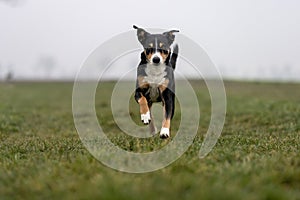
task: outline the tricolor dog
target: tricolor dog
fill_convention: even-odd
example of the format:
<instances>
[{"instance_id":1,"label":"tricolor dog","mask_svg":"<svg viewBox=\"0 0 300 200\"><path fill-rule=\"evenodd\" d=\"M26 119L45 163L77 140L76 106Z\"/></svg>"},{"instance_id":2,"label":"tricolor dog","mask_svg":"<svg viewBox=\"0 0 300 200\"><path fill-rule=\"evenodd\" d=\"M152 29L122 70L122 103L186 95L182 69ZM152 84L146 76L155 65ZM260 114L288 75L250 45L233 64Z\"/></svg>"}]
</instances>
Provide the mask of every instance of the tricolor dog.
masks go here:
<instances>
[{"instance_id":1,"label":"tricolor dog","mask_svg":"<svg viewBox=\"0 0 300 200\"><path fill-rule=\"evenodd\" d=\"M146 125L149 124L151 133L156 134L157 132L151 112L151 107L154 102L162 102L164 115L160 135L161 138L166 138L170 137L170 123L172 118L173 118L175 106L175 88L174 71L178 54L178 44L174 45L173 51L171 51L171 46L174 41L175 37L174 33L180 31L176 30L167 31L161 34L152 34L145 31L145 30L134 25L133 28L137 30L137 36L139 41L145 50L141 53L141 60L137 69L137 77L135 95L135 99L140 106L141 121Z\"/></svg>"}]
</instances>

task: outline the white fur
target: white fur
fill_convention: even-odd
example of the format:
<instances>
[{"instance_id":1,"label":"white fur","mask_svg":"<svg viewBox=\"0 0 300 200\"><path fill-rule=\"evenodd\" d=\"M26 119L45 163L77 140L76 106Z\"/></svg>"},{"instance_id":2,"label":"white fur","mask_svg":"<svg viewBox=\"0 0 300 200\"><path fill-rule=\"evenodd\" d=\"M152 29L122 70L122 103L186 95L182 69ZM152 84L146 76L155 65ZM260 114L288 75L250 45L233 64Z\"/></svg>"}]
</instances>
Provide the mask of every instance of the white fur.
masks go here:
<instances>
[{"instance_id":1,"label":"white fur","mask_svg":"<svg viewBox=\"0 0 300 200\"><path fill-rule=\"evenodd\" d=\"M162 127L160 133L160 137L162 137L166 138L170 137L170 133L169 128Z\"/></svg>"},{"instance_id":2,"label":"white fur","mask_svg":"<svg viewBox=\"0 0 300 200\"><path fill-rule=\"evenodd\" d=\"M153 53L150 59L150 63L153 64L153 58L155 57L159 57L160 59L160 63L158 64L162 64L163 63L163 59L160 53L156 51L154 54ZM157 50L158 49L158 45L157 38L155 38L155 49Z\"/></svg>"},{"instance_id":3,"label":"white fur","mask_svg":"<svg viewBox=\"0 0 300 200\"><path fill-rule=\"evenodd\" d=\"M158 86L163 84L165 81L165 77L167 74L165 71L166 67L168 67L164 64L156 65L151 64L147 64L145 71L147 75L146 77L145 75L144 81L150 84L150 98L154 101L158 98L159 94Z\"/></svg>"},{"instance_id":4,"label":"white fur","mask_svg":"<svg viewBox=\"0 0 300 200\"><path fill-rule=\"evenodd\" d=\"M147 64L145 71L147 75L144 80L146 82L150 84L150 86L156 86L156 87L161 84L165 81L165 77L167 74L165 70L167 66L164 64L157 65L151 64Z\"/></svg>"},{"instance_id":5,"label":"white fur","mask_svg":"<svg viewBox=\"0 0 300 200\"><path fill-rule=\"evenodd\" d=\"M144 114L141 114L141 119L143 123L148 124L151 120L150 112L149 111Z\"/></svg>"}]
</instances>

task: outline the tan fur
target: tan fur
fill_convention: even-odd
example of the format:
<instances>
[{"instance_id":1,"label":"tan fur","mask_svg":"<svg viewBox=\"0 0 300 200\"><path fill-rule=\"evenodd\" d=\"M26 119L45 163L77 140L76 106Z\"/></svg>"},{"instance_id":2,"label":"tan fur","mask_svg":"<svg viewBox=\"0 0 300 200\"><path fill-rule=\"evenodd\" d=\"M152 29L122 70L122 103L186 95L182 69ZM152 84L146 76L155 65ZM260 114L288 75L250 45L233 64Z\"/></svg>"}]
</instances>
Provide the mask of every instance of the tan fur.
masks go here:
<instances>
[{"instance_id":1,"label":"tan fur","mask_svg":"<svg viewBox=\"0 0 300 200\"><path fill-rule=\"evenodd\" d=\"M164 119L162 123L162 127L165 128L171 129L170 128L170 124L171 120L169 119Z\"/></svg>"},{"instance_id":2,"label":"tan fur","mask_svg":"<svg viewBox=\"0 0 300 200\"><path fill-rule=\"evenodd\" d=\"M145 88L149 87L149 84L144 81L145 77L143 76L138 76L138 84L140 88Z\"/></svg>"},{"instance_id":3,"label":"tan fur","mask_svg":"<svg viewBox=\"0 0 300 200\"><path fill-rule=\"evenodd\" d=\"M166 60L169 54L169 50L167 54L161 53L160 53L164 61Z\"/></svg>"},{"instance_id":4,"label":"tan fur","mask_svg":"<svg viewBox=\"0 0 300 200\"><path fill-rule=\"evenodd\" d=\"M159 89L161 93L167 88L169 83L169 79L165 79L159 86Z\"/></svg>"},{"instance_id":5,"label":"tan fur","mask_svg":"<svg viewBox=\"0 0 300 200\"><path fill-rule=\"evenodd\" d=\"M146 50L144 50L144 54L146 55L147 60L150 60L153 54L153 53L146 54Z\"/></svg>"},{"instance_id":6,"label":"tan fur","mask_svg":"<svg viewBox=\"0 0 300 200\"><path fill-rule=\"evenodd\" d=\"M149 110L147 99L143 96L138 100L138 102L140 106L140 113L142 114L146 114Z\"/></svg>"}]
</instances>

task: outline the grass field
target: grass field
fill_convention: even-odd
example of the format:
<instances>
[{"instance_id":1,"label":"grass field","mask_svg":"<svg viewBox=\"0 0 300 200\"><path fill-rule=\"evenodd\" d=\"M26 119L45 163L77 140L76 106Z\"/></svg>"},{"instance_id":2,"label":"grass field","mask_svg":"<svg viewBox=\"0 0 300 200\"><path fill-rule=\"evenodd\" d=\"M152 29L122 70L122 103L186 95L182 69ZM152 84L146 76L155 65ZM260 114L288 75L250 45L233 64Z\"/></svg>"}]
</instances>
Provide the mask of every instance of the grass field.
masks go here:
<instances>
[{"instance_id":1,"label":"grass field","mask_svg":"<svg viewBox=\"0 0 300 200\"><path fill-rule=\"evenodd\" d=\"M158 171L142 174L127 174L108 168L92 157L82 144L75 129L72 116L72 83L0 83L0 199L135 199L294 199L300 199L300 84L225 82L228 103L226 121L222 135L211 153L203 159L198 159L198 152L210 118L210 99L203 82L192 81L192 85L197 92L201 108L201 118L198 134L192 145L182 157L169 166ZM146 152L160 147L165 144L157 137L146 140L140 140L121 134L119 129L115 125L110 112L109 98L114 83L102 83L101 94L97 91L96 108L101 108L101 112L97 114L103 128L112 141L127 151ZM139 123L138 107L133 101L130 105L132 118ZM179 117L178 112L173 121L175 130Z\"/></svg>"}]
</instances>

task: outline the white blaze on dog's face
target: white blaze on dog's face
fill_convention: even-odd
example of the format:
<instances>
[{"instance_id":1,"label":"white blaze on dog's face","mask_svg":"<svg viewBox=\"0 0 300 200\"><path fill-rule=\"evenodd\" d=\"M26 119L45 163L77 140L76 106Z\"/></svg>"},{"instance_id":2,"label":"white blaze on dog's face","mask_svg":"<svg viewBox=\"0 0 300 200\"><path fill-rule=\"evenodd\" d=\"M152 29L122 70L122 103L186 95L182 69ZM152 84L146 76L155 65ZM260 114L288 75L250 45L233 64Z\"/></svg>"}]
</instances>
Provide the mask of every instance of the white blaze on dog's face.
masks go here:
<instances>
[{"instance_id":1,"label":"white blaze on dog's face","mask_svg":"<svg viewBox=\"0 0 300 200\"><path fill-rule=\"evenodd\" d=\"M165 53L164 54L161 48L158 48L158 43L157 38L155 38L154 53L148 56L149 57L149 62L152 64L160 64L165 62L167 55L168 57L169 52L168 50L164 50ZM162 44L161 41L160 44Z\"/></svg>"},{"instance_id":2,"label":"white blaze on dog's face","mask_svg":"<svg viewBox=\"0 0 300 200\"><path fill-rule=\"evenodd\" d=\"M161 51L159 51L157 42L157 38L155 38L155 43L154 48L155 52L151 55L149 60L151 64L158 64L163 63L163 58L161 54Z\"/></svg>"}]
</instances>

